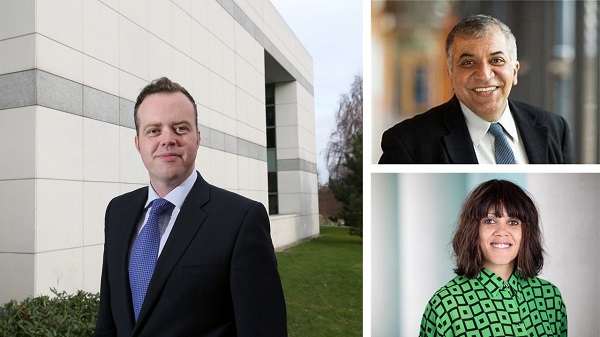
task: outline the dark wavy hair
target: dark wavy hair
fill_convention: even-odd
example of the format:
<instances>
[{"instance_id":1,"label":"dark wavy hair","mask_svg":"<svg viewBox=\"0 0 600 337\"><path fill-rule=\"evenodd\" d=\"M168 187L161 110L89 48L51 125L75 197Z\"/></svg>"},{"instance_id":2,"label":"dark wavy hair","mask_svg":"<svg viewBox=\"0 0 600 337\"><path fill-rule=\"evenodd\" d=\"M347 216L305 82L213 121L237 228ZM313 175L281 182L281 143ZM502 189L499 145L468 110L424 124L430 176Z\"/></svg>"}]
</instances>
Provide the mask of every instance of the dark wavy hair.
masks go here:
<instances>
[{"instance_id":1,"label":"dark wavy hair","mask_svg":"<svg viewBox=\"0 0 600 337\"><path fill-rule=\"evenodd\" d=\"M196 121L195 126L197 129L198 119L198 115L196 102L188 91L178 83L172 81L166 77L162 77L153 81L144 87L137 97L136 102L134 108L134 120L136 131L139 136L139 126L138 111L139 107L143 101L146 97L152 94L161 93L175 93L180 92L184 94L192 103L194 108L195 116Z\"/></svg>"},{"instance_id":2,"label":"dark wavy hair","mask_svg":"<svg viewBox=\"0 0 600 337\"><path fill-rule=\"evenodd\" d=\"M483 267L483 256L479 243L479 223L492 210L495 215L499 217L503 207L510 217L521 219L522 236L520 246L515 265L521 278L527 278L537 276L543 267L544 252L540 227L538 210L534 202L527 192L512 182L504 180L491 180L481 184L470 193L463 206L460 214L457 227L452 242L456 260L455 274L475 279Z\"/></svg>"}]
</instances>

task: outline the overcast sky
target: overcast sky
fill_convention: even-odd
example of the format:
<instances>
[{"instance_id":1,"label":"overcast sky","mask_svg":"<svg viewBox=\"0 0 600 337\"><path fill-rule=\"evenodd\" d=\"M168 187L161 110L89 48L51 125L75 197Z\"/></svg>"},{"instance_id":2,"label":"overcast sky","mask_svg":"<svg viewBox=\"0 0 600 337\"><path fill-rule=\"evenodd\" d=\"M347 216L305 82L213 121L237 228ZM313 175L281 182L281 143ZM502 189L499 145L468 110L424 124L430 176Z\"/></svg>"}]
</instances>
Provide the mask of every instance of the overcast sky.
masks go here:
<instances>
[{"instance_id":1,"label":"overcast sky","mask_svg":"<svg viewBox=\"0 0 600 337\"><path fill-rule=\"evenodd\" d=\"M270 0L313 58L314 72L314 89L316 124L317 150L317 164L321 182L325 183L328 178L324 157L324 151L331 133L335 128L335 113L338 107L340 95L349 91L355 75L362 73L362 0Z\"/></svg>"}]
</instances>

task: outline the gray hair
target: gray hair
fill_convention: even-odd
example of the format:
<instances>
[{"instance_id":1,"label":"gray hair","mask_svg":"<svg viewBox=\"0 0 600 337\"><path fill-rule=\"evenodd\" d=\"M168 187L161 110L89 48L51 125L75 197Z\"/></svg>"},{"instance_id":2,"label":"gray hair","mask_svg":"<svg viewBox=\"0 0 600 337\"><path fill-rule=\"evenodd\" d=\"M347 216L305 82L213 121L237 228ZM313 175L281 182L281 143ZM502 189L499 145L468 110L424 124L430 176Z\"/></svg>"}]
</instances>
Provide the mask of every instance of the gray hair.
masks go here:
<instances>
[{"instance_id":1,"label":"gray hair","mask_svg":"<svg viewBox=\"0 0 600 337\"><path fill-rule=\"evenodd\" d=\"M505 24L499 20L488 15L479 14L467 17L454 26L447 37L445 47L448 69L452 69L452 63L451 56L454 50L454 40L457 36L469 38L481 38L489 35L494 27L498 27L507 39L509 56L512 62L517 61L517 51L516 40L510 28Z\"/></svg>"}]
</instances>

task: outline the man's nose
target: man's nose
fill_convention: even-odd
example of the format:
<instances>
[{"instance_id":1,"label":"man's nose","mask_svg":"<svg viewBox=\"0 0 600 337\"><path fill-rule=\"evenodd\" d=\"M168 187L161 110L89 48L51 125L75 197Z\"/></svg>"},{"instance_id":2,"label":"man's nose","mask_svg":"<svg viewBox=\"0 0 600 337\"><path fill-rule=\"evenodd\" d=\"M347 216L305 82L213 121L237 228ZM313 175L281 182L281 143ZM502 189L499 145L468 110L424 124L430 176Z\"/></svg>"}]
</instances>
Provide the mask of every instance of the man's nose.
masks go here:
<instances>
[{"instance_id":1,"label":"man's nose","mask_svg":"<svg viewBox=\"0 0 600 337\"><path fill-rule=\"evenodd\" d=\"M172 130L165 130L167 131L163 131L161 135L161 145L164 146L171 146L175 144L176 142L175 137L176 135L174 131Z\"/></svg>"},{"instance_id":2,"label":"man's nose","mask_svg":"<svg viewBox=\"0 0 600 337\"><path fill-rule=\"evenodd\" d=\"M494 76L494 74L490 65L486 62L481 62L476 68L474 75L476 79L481 80L487 80Z\"/></svg>"}]
</instances>

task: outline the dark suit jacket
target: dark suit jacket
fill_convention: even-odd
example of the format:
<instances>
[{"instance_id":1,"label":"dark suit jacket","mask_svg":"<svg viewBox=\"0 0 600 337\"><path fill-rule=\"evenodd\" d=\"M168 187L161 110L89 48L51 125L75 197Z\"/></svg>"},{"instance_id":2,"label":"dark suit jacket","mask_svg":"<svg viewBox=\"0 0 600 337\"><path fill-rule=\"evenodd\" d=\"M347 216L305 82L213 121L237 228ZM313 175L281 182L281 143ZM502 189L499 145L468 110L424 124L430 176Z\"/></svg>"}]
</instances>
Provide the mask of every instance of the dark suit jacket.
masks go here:
<instances>
[{"instance_id":1,"label":"dark suit jacket","mask_svg":"<svg viewBox=\"0 0 600 337\"><path fill-rule=\"evenodd\" d=\"M183 204L169 237L158 259L137 323L135 323L128 277L128 262L131 242L148 195L148 188L142 188L114 198L107 207L105 221L105 239L99 314L94 336L287 336L285 301L270 234L269 218L262 204L208 184L199 174L197 180Z\"/></svg>"},{"instance_id":2,"label":"dark suit jacket","mask_svg":"<svg viewBox=\"0 0 600 337\"><path fill-rule=\"evenodd\" d=\"M466 123L458 100L455 95L451 100L424 113L399 123L384 132L381 144L384 153L379 160L379 164L478 164L477 159ZM573 162L573 156L568 125L562 117L535 107L525 103L509 100L509 106L518 129L522 138L528 159L531 164L565 164Z\"/></svg>"}]
</instances>

